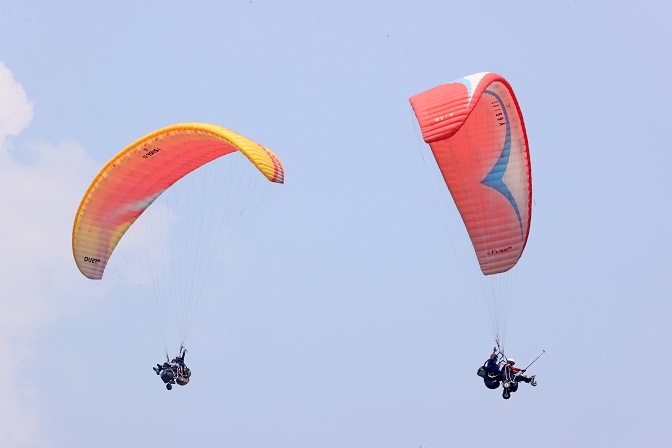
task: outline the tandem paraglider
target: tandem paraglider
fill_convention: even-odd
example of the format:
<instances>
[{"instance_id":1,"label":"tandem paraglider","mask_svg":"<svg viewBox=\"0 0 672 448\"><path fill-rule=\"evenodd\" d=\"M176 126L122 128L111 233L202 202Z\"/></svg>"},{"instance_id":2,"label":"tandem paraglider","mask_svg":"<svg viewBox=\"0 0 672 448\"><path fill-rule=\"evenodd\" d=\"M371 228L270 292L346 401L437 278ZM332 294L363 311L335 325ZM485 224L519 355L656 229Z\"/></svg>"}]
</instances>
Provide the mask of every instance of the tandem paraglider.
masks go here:
<instances>
[{"instance_id":1,"label":"tandem paraglider","mask_svg":"<svg viewBox=\"0 0 672 448\"><path fill-rule=\"evenodd\" d=\"M170 391L175 384L183 386L189 383L191 371L184 362L186 351L184 344L192 325L208 300L222 296L215 284L223 279L235 260L234 247L269 197L273 185L284 183L284 168L278 157L266 147L226 128L206 123L181 123L156 130L135 141L109 160L90 184L76 213L72 234L73 255L77 266L83 275L92 280L102 280L107 273L105 284L112 282L123 292L120 298L128 301L131 311L156 332L156 339L166 354L166 362L152 367ZM181 349L172 361L166 349L177 340ZM118 256L111 257L119 244Z\"/></svg>"},{"instance_id":2,"label":"tandem paraglider","mask_svg":"<svg viewBox=\"0 0 672 448\"><path fill-rule=\"evenodd\" d=\"M180 354L171 361L170 362L167 354L166 357L167 361L162 364L157 364L153 369L161 378L168 390L172 390L172 385L177 384L181 386L188 384L191 376L191 371L185 364L184 359L187 352L186 347L181 347Z\"/></svg>"},{"instance_id":3,"label":"tandem paraglider","mask_svg":"<svg viewBox=\"0 0 672 448\"><path fill-rule=\"evenodd\" d=\"M520 382L528 383L532 386L537 386L536 375L527 376L523 375L529 367L541 357L545 352L545 350L524 369L516 367L514 358L508 358L498 350L498 347L494 347L492 353L486 362L478 368L477 375L483 378L485 386L489 389L498 389L502 384L503 390L502 395L504 399L510 399L510 394L517 391Z\"/></svg>"},{"instance_id":4,"label":"tandem paraglider","mask_svg":"<svg viewBox=\"0 0 672 448\"><path fill-rule=\"evenodd\" d=\"M483 72L467 76L435 87L411 97L410 102L419 124L423 139L431 149L434 161L425 163L431 180L435 165L442 178L433 185L437 197L445 197L446 185L455 208L448 206L441 211L447 234L476 303L486 322L497 345L493 354L477 371L489 389L496 389L503 383L505 391L504 398L508 398L520 381L534 383L534 379L520 375L525 370L514 367L513 361L503 356L508 312L515 280L515 272L509 272L518 262L526 247L531 224L532 182L529 145L522 113L515 95L508 81L498 74Z\"/></svg>"}]
</instances>

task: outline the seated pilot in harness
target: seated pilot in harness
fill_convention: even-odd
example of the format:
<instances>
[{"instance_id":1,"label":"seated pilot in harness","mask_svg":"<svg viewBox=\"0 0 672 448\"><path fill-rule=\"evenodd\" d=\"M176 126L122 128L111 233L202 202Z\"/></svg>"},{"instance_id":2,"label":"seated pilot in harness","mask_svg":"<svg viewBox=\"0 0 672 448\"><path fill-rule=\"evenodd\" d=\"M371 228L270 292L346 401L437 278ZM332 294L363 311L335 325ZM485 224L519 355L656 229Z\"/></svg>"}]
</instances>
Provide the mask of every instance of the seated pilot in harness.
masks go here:
<instances>
[{"instance_id":1,"label":"seated pilot in harness","mask_svg":"<svg viewBox=\"0 0 672 448\"><path fill-rule=\"evenodd\" d=\"M478 369L477 374L483 378L485 386L490 389L497 389L500 385L502 374L499 365L497 361L498 355L497 347L494 347L492 353L487 361Z\"/></svg>"}]
</instances>

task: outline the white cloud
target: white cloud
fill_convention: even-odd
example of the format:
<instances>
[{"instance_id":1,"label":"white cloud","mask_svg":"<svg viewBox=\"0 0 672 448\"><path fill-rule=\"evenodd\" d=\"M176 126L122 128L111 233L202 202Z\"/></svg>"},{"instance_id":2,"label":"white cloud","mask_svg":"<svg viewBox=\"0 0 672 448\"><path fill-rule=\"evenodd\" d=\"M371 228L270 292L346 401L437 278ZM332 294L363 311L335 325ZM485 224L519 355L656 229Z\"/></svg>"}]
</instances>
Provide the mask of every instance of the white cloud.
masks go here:
<instances>
[{"instance_id":1,"label":"white cloud","mask_svg":"<svg viewBox=\"0 0 672 448\"><path fill-rule=\"evenodd\" d=\"M70 281L78 274L73 262L70 247L70 236L75 212L96 165L76 142L67 141L54 145L43 142L32 143L26 148L14 148L14 152L31 152L30 164L19 162L7 150L7 137L19 135L28 125L33 115L33 107L20 83L15 80L10 70L0 62L0 211L0 284L0 359L4 360L0 374L0 384L12 385L4 388L0 402L0 447L9 448L44 446L46 442L39 437L39 399L31 386L22 382L19 372L22 365L33 358L37 342L32 333L78 303L77 282Z\"/></svg>"},{"instance_id":2,"label":"white cloud","mask_svg":"<svg viewBox=\"0 0 672 448\"><path fill-rule=\"evenodd\" d=\"M25 91L21 85L15 81L12 73L0 60L0 140L4 140L7 135L18 135L28 124L33 116L33 105L28 100Z\"/></svg>"}]
</instances>

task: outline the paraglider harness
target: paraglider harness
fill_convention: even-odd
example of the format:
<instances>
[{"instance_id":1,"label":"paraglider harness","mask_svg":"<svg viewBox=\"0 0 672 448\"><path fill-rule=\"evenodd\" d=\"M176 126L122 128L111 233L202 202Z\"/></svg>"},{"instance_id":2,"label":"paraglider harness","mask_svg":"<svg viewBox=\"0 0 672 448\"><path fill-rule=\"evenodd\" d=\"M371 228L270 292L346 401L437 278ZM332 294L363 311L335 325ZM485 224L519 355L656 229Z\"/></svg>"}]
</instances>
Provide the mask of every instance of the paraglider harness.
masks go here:
<instances>
[{"instance_id":1,"label":"paraglider harness","mask_svg":"<svg viewBox=\"0 0 672 448\"><path fill-rule=\"evenodd\" d=\"M502 370L503 392L503 398L507 399L510 397L510 393L516 392L518 388L518 382L516 378L517 374L512 370L507 362L503 367Z\"/></svg>"},{"instance_id":2,"label":"paraglider harness","mask_svg":"<svg viewBox=\"0 0 672 448\"><path fill-rule=\"evenodd\" d=\"M518 373L514 372L509 365L506 356L503 356L506 362L504 366L501 370L501 373L503 385L503 393L502 395L504 399L510 399L510 394L517 391L519 383L517 379ZM546 352L542 349L542 353L536 358L526 367L519 372L524 372ZM532 376L531 386L537 386L536 380Z\"/></svg>"},{"instance_id":3,"label":"paraglider harness","mask_svg":"<svg viewBox=\"0 0 672 448\"><path fill-rule=\"evenodd\" d=\"M503 356L499 351L495 360L490 359L486 360L484 364L478 368L477 375L483 378L485 386L489 389L497 389L500 385L501 380L502 382L502 372L499 367L499 363Z\"/></svg>"},{"instance_id":4,"label":"paraglider harness","mask_svg":"<svg viewBox=\"0 0 672 448\"><path fill-rule=\"evenodd\" d=\"M478 368L477 375L483 378L485 386L490 389L496 389L500 386L501 376L501 372L495 364L494 369L490 364L494 362L489 360L483 365Z\"/></svg>"}]
</instances>

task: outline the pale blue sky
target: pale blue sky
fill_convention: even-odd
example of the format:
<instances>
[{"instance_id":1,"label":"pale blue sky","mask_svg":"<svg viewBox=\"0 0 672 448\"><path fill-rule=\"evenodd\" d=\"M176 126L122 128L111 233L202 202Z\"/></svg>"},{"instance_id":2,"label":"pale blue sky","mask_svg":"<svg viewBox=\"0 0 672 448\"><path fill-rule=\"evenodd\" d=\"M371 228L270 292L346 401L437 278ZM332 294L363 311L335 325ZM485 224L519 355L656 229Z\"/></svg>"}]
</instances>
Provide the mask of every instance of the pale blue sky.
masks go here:
<instances>
[{"instance_id":1,"label":"pale blue sky","mask_svg":"<svg viewBox=\"0 0 672 448\"><path fill-rule=\"evenodd\" d=\"M351 1L328 4L304 1L123 1L93 6L89 1L25 1L0 4L0 239L0 353L5 363L0 372L0 447L103 447L189 444L193 446L442 448L505 440L522 447L670 445L668 402L672 399L664 374L672 369L667 338L672 317L670 282L669 141L671 7L664 1L537 2ZM248 251L228 284L230 299L212 302L188 343L194 378L189 386L168 393L149 368L160 356L146 331L124 313L125 308L77 271L69 245L75 209L93 176L110 157L137 138L157 128L184 121L212 122L249 136L275 151L285 164L286 182L269 207L268 240L243 242ZM517 285L508 332L507 352L524 364L545 348L547 354L535 364L539 387L523 387L509 402L485 388L475 372L493 345L452 255L422 156L425 148L407 98L431 87L480 71L498 72L511 82L522 108L530 142L535 204L528 247L516 269ZM265 264L267 282L260 283L246 266ZM258 257L273 239L273 256Z\"/></svg>"}]
</instances>

